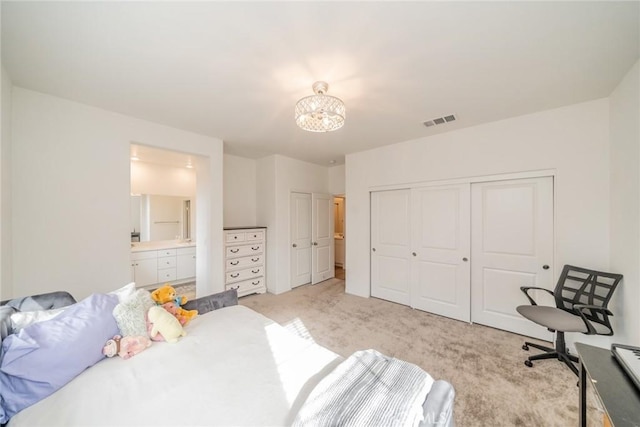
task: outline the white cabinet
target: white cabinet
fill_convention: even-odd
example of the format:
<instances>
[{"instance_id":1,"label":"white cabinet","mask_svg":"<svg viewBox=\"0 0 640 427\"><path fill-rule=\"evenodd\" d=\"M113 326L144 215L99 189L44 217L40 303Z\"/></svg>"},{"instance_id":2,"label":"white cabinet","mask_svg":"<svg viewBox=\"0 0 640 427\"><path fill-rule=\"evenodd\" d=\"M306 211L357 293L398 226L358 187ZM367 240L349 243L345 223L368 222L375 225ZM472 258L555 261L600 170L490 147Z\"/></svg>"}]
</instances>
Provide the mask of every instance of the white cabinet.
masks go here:
<instances>
[{"instance_id":1,"label":"white cabinet","mask_svg":"<svg viewBox=\"0 0 640 427\"><path fill-rule=\"evenodd\" d=\"M265 279L266 275L265 268L266 228L230 228L225 230L225 289L236 289L239 297L255 293L266 293L266 286Z\"/></svg>"},{"instance_id":2,"label":"white cabinet","mask_svg":"<svg viewBox=\"0 0 640 427\"><path fill-rule=\"evenodd\" d=\"M156 251L145 251L141 252L132 253L131 258L131 262L132 280L140 287L158 283L158 260Z\"/></svg>"},{"instance_id":3,"label":"white cabinet","mask_svg":"<svg viewBox=\"0 0 640 427\"><path fill-rule=\"evenodd\" d=\"M177 263L177 280L180 280L196 276L196 247L189 247L187 248L178 248L177 253L176 259Z\"/></svg>"},{"instance_id":4,"label":"white cabinet","mask_svg":"<svg viewBox=\"0 0 640 427\"><path fill-rule=\"evenodd\" d=\"M195 246L167 248L144 251L139 250L131 253L131 276L137 287L142 287L171 282L184 282L190 280L195 280L196 270L195 264L196 250Z\"/></svg>"}]
</instances>

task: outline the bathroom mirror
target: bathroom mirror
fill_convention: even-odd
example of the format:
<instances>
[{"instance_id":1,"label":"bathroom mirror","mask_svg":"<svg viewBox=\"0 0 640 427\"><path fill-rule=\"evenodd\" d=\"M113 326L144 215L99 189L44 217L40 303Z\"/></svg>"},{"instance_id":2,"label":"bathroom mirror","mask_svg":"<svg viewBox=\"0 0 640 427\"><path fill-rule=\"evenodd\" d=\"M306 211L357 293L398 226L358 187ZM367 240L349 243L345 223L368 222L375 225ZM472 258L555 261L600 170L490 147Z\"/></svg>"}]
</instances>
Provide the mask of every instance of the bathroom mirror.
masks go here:
<instances>
[{"instance_id":1,"label":"bathroom mirror","mask_svg":"<svg viewBox=\"0 0 640 427\"><path fill-rule=\"evenodd\" d=\"M181 239L191 239L193 231L191 226L194 222L193 213L193 201L191 197L145 194L131 195L131 242L142 242Z\"/></svg>"}]
</instances>

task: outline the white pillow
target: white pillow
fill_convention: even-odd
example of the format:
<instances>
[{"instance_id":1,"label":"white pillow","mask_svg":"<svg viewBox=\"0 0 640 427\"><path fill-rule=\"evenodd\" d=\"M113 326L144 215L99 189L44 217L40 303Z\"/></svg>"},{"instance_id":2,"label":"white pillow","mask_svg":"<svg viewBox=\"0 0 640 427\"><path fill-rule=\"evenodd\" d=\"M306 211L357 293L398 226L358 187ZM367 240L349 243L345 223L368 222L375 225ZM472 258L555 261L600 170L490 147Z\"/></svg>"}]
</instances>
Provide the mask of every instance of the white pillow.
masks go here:
<instances>
[{"instance_id":1,"label":"white pillow","mask_svg":"<svg viewBox=\"0 0 640 427\"><path fill-rule=\"evenodd\" d=\"M136 289L135 282L132 282L112 292L109 292L109 294L116 295L118 298L119 303L121 303L125 301L132 295L136 292Z\"/></svg>"},{"instance_id":2,"label":"white pillow","mask_svg":"<svg viewBox=\"0 0 640 427\"><path fill-rule=\"evenodd\" d=\"M58 308L58 309L34 311L18 312L14 313L10 316L12 333L18 333L22 329L32 324L48 320L54 318L65 310L65 308Z\"/></svg>"}]
</instances>

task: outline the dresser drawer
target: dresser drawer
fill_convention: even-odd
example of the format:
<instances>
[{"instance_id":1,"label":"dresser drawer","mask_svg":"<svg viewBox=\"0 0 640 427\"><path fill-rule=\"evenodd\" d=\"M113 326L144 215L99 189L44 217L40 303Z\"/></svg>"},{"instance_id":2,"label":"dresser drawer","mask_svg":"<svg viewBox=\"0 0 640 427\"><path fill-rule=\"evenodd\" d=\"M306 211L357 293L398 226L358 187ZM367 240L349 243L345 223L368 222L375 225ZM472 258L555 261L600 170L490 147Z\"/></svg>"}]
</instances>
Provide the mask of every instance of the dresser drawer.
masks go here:
<instances>
[{"instance_id":1,"label":"dresser drawer","mask_svg":"<svg viewBox=\"0 0 640 427\"><path fill-rule=\"evenodd\" d=\"M163 257L176 256L176 249L174 248L170 249L166 249L158 250L157 252L157 256L159 257Z\"/></svg>"},{"instance_id":2,"label":"dresser drawer","mask_svg":"<svg viewBox=\"0 0 640 427\"><path fill-rule=\"evenodd\" d=\"M228 259L226 262L226 271L248 268L254 266L263 266L263 255L256 255L252 256L240 258Z\"/></svg>"},{"instance_id":3,"label":"dresser drawer","mask_svg":"<svg viewBox=\"0 0 640 427\"><path fill-rule=\"evenodd\" d=\"M172 267L176 267L176 257L174 256L172 257L159 257L158 260L158 269L168 268Z\"/></svg>"},{"instance_id":4,"label":"dresser drawer","mask_svg":"<svg viewBox=\"0 0 640 427\"><path fill-rule=\"evenodd\" d=\"M179 248L177 250L177 255L187 255L196 254L196 247L194 246L189 246L191 247Z\"/></svg>"},{"instance_id":5,"label":"dresser drawer","mask_svg":"<svg viewBox=\"0 0 640 427\"><path fill-rule=\"evenodd\" d=\"M254 244L252 245L231 246L226 248L226 257L230 258L249 256L263 253L263 244Z\"/></svg>"},{"instance_id":6,"label":"dresser drawer","mask_svg":"<svg viewBox=\"0 0 640 427\"><path fill-rule=\"evenodd\" d=\"M261 266L257 266L255 267L249 268L242 270L235 271L226 273L226 279L225 283L230 283L237 282L264 275L264 268Z\"/></svg>"},{"instance_id":7,"label":"dresser drawer","mask_svg":"<svg viewBox=\"0 0 640 427\"><path fill-rule=\"evenodd\" d=\"M225 288L226 290L235 289L237 290L239 296L243 296L254 293L262 293L266 292L264 277L258 277L252 279L232 284L228 284Z\"/></svg>"},{"instance_id":8,"label":"dresser drawer","mask_svg":"<svg viewBox=\"0 0 640 427\"><path fill-rule=\"evenodd\" d=\"M248 231L245 233L245 237L247 241L259 241L264 240L264 230L258 230L254 231Z\"/></svg>"},{"instance_id":9,"label":"dresser drawer","mask_svg":"<svg viewBox=\"0 0 640 427\"><path fill-rule=\"evenodd\" d=\"M237 242L241 242L245 241L245 232L229 232L231 233L226 233L226 242L228 243Z\"/></svg>"},{"instance_id":10,"label":"dresser drawer","mask_svg":"<svg viewBox=\"0 0 640 427\"><path fill-rule=\"evenodd\" d=\"M176 280L177 274L176 268L172 268L158 269L158 282L163 282Z\"/></svg>"}]
</instances>

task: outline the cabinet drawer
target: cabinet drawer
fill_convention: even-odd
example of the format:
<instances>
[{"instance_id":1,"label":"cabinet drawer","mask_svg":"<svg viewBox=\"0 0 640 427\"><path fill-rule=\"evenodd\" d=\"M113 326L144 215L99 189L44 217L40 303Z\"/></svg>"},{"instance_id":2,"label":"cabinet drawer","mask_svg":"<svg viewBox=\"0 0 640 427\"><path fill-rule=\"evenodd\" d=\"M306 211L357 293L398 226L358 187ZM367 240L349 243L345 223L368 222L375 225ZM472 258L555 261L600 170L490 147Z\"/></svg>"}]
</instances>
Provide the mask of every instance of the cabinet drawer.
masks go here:
<instances>
[{"instance_id":1,"label":"cabinet drawer","mask_svg":"<svg viewBox=\"0 0 640 427\"><path fill-rule=\"evenodd\" d=\"M177 255L185 255L196 254L196 247L194 246L190 247L180 248L177 249Z\"/></svg>"},{"instance_id":2,"label":"cabinet drawer","mask_svg":"<svg viewBox=\"0 0 640 427\"><path fill-rule=\"evenodd\" d=\"M260 276L264 275L264 268L261 266L257 266L255 267L249 268L242 270L235 271L226 273L226 279L225 283L232 283L241 281Z\"/></svg>"},{"instance_id":3,"label":"cabinet drawer","mask_svg":"<svg viewBox=\"0 0 640 427\"><path fill-rule=\"evenodd\" d=\"M232 284L226 285L225 288L226 290L235 289L237 290L239 296L247 295L253 293L264 293L266 290L264 279L264 277L258 277L252 279Z\"/></svg>"},{"instance_id":4,"label":"cabinet drawer","mask_svg":"<svg viewBox=\"0 0 640 427\"><path fill-rule=\"evenodd\" d=\"M261 254L263 251L263 244L255 244L253 245L231 246L226 248L226 257L231 258Z\"/></svg>"},{"instance_id":5,"label":"cabinet drawer","mask_svg":"<svg viewBox=\"0 0 640 427\"><path fill-rule=\"evenodd\" d=\"M176 280L177 275L176 268L167 268L165 269L159 269L158 272L158 282L160 282L171 281Z\"/></svg>"},{"instance_id":6,"label":"cabinet drawer","mask_svg":"<svg viewBox=\"0 0 640 427\"><path fill-rule=\"evenodd\" d=\"M132 252L131 254L131 258L129 258L133 261L137 260L148 259L157 258L157 251L142 251L138 252Z\"/></svg>"},{"instance_id":7,"label":"cabinet drawer","mask_svg":"<svg viewBox=\"0 0 640 427\"><path fill-rule=\"evenodd\" d=\"M226 271L247 268L254 266L261 266L264 264L262 255L251 256L247 257L230 259L226 261Z\"/></svg>"},{"instance_id":8,"label":"cabinet drawer","mask_svg":"<svg viewBox=\"0 0 640 427\"><path fill-rule=\"evenodd\" d=\"M158 269L168 268L172 267L176 267L176 258L177 257L174 256L170 257L159 257L158 260Z\"/></svg>"},{"instance_id":9,"label":"cabinet drawer","mask_svg":"<svg viewBox=\"0 0 640 427\"><path fill-rule=\"evenodd\" d=\"M228 243L237 242L241 242L245 241L245 233L243 232L233 232L231 233L226 233L226 242Z\"/></svg>"},{"instance_id":10,"label":"cabinet drawer","mask_svg":"<svg viewBox=\"0 0 640 427\"><path fill-rule=\"evenodd\" d=\"M158 257L162 257L175 256L176 254L176 249L174 248L170 249L157 250L157 255Z\"/></svg>"},{"instance_id":11,"label":"cabinet drawer","mask_svg":"<svg viewBox=\"0 0 640 427\"><path fill-rule=\"evenodd\" d=\"M264 230L258 230L254 231L250 231L246 232L246 240L249 241L259 241L264 240Z\"/></svg>"}]
</instances>

